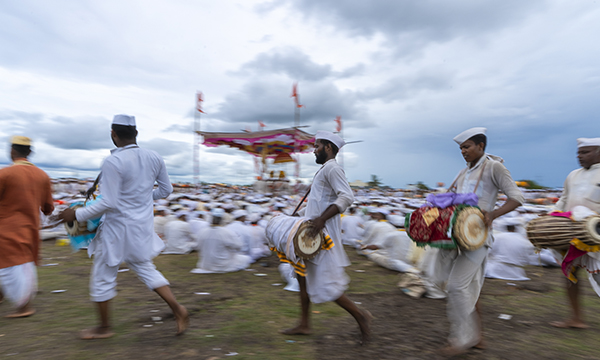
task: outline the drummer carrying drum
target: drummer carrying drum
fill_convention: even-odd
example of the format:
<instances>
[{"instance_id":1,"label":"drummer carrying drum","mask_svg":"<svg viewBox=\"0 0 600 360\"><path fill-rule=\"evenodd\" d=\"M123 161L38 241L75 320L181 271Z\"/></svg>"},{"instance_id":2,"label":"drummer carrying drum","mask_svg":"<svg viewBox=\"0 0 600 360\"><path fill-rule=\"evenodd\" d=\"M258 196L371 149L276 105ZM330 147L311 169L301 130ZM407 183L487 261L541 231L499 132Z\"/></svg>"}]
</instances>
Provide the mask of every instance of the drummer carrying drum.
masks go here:
<instances>
[{"instance_id":1,"label":"drummer carrying drum","mask_svg":"<svg viewBox=\"0 0 600 360\"><path fill-rule=\"evenodd\" d=\"M446 283L447 297L447 314L450 324L449 345L439 351L444 355L451 356L466 352L470 347L484 348L481 320L477 306L484 279L484 269L489 247L493 241L492 232L488 230L488 236L484 246L472 251L461 249L439 249L430 281L441 287ZM475 193L478 197L478 205L483 213L486 226L490 227L494 219L515 209L523 203L524 198L503 163L503 159L485 152L487 143L486 128L474 127L461 133L453 139L460 147L461 153L467 164L466 168L459 173L449 190L458 193ZM500 208L494 209L499 190L506 194L507 200Z\"/></svg>"},{"instance_id":2,"label":"drummer carrying drum","mask_svg":"<svg viewBox=\"0 0 600 360\"><path fill-rule=\"evenodd\" d=\"M565 180L563 192L555 208L560 211L571 211L576 207L581 206L586 207L597 214L600 214L600 138L577 138L578 148L577 157L581 167L571 172ZM558 321L549 323L553 326L561 328L577 328L582 329L590 327L583 321L579 301L579 286L577 282L576 270L581 266L589 272L589 279L596 291L600 296L600 251L589 251L597 249L586 248L587 252L583 251L583 246L574 249L572 244L563 261L563 269L567 269L569 277L567 284L567 292L572 311L572 317L565 321Z\"/></svg>"},{"instance_id":3,"label":"drummer carrying drum","mask_svg":"<svg viewBox=\"0 0 600 360\"><path fill-rule=\"evenodd\" d=\"M354 199L352 191L346 179L343 169L335 160L338 150L346 144L341 137L330 132L318 131L315 137L315 149L316 163L323 165L314 176L306 207L300 211L301 215L312 219L313 225L313 236L324 229L331 238L334 244L331 249L319 252L317 256L309 260L305 260L305 272L304 276L297 274L300 288L301 312L300 324L293 328L282 331L285 335L310 335L309 312L310 301L318 303L334 301L352 315L357 321L361 331L363 343L368 340L370 333L370 324L372 317L368 311L359 309L344 293L348 286L349 280L344 268L350 264L342 244L341 233L341 214L353 203Z\"/></svg>"}]
</instances>

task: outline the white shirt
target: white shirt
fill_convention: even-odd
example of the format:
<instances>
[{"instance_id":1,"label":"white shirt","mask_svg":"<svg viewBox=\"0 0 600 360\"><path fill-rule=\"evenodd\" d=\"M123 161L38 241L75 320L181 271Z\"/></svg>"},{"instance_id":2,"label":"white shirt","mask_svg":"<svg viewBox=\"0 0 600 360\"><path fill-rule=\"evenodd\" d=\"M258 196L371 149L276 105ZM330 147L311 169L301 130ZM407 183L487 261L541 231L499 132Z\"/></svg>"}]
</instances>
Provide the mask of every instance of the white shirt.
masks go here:
<instances>
[{"instance_id":1,"label":"white shirt","mask_svg":"<svg viewBox=\"0 0 600 360\"><path fill-rule=\"evenodd\" d=\"M247 266L250 262L250 258L241 254L241 250L243 245L242 240L235 234L226 228L218 226L211 226L202 230L199 235L199 246L200 258L196 268L211 272L227 272L239 270Z\"/></svg>"},{"instance_id":2,"label":"white shirt","mask_svg":"<svg viewBox=\"0 0 600 360\"><path fill-rule=\"evenodd\" d=\"M582 168L572 171L565 180L563 192L555 207L561 211L571 211L574 207L579 205L584 206L597 213L600 214L600 164L594 164L588 169Z\"/></svg>"},{"instance_id":3,"label":"white shirt","mask_svg":"<svg viewBox=\"0 0 600 360\"><path fill-rule=\"evenodd\" d=\"M76 214L77 221L81 222L104 215L103 222L88 249L89 255L93 254L97 242L101 241L105 260L109 266L118 266L122 261L139 262L150 260L159 254L165 246L163 242L154 231L153 216L153 200L164 198L173 191L163 159L154 151L139 148L135 145L128 146L111 150L111 154L104 162L101 168L100 189L102 196L100 200L91 206L77 209ZM153 189L154 183L158 183L158 189Z\"/></svg>"},{"instance_id":4,"label":"white shirt","mask_svg":"<svg viewBox=\"0 0 600 360\"><path fill-rule=\"evenodd\" d=\"M235 220L229 224L224 227L237 235L242 242L241 252L245 254L249 254L251 246L251 241L250 230L249 226L246 225L240 221Z\"/></svg>"},{"instance_id":5,"label":"white shirt","mask_svg":"<svg viewBox=\"0 0 600 360\"><path fill-rule=\"evenodd\" d=\"M339 212L343 213L354 201L353 193L349 185L342 168L334 158L326 162L317 172L314 177L304 216L308 217L312 219L319 217L329 206L333 204L338 207ZM325 225L325 229L327 233L331 238L334 244L333 248L329 250L334 254L337 263L343 266L348 266L350 263L343 248L341 236L341 216L338 214L326 221ZM318 261L320 254L311 261Z\"/></svg>"},{"instance_id":6,"label":"white shirt","mask_svg":"<svg viewBox=\"0 0 600 360\"><path fill-rule=\"evenodd\" d=\"M364 229L362 227L363 221L360 217L352 215L346 215L341 218L342 240L345 242L361 239L364 233Z\"/></svg>"},{"instance_id":7,"label":"white shirt","mask_svg":"<svg viewBox=\"0 0 600 360\"><path fill-rule=\"evenodd\" d=\"M195 240L193 240L190 224L181 220L175 220L167 223L164 228L164 236L166 244L163 254L188 254L195 246Z\"/></svg>"}]
</instances>

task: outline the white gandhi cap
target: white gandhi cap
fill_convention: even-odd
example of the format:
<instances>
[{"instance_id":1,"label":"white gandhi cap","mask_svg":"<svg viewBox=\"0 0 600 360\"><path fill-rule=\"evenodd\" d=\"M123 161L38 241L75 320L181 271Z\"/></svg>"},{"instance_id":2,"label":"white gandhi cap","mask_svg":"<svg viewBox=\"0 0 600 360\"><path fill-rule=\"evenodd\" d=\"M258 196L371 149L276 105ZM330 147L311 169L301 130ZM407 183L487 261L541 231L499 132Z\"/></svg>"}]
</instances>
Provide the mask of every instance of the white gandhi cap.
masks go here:
<instances>
[{"instance_id":1,"label":"white gandhi cap","mask_svg":"<svg viewBox=\"0 0 600 360\"><path fill-rule=\"evenodd\" d=\"M600 138L577 138L578 148L590 146L600 146Z\"/></svg>"},{"instance_id":2,"label":"white gandhi cap","mask_svg":"<svg viewBox=\"0 0 600 360\"><path fill-rule=\"evenodd\" d=\"M131 126L136 126L135 118L136 117L128 115L120 114L119 115L115 115L113 119L112 124L118 125Z\"/></svg>"},{"instance_id":3,"label":"white gandhi cap","mask_svg":"<svg viewBox=\"0 0 600 360\"><path fill-rule=\"evenodd\" d=\"M486 128L482 127L474 127L464 131L453 138L454 141L460 145L471 138L472 137L480 134L485 135L487 130Z\"/></svg>"},{"instance_id":4,"label":"white gandhi cap","mask_svg":"<svg viewBox=\"0 0 600 360\"><path fill-rule=\"evenodd\" d=\"M330 141L338 147L338 150L342 148L345 144L345 141L338 135L331 132L325 131L318 131L315 136L315 140L319 140L321 139Z\"/></svg>"}]
</instances>

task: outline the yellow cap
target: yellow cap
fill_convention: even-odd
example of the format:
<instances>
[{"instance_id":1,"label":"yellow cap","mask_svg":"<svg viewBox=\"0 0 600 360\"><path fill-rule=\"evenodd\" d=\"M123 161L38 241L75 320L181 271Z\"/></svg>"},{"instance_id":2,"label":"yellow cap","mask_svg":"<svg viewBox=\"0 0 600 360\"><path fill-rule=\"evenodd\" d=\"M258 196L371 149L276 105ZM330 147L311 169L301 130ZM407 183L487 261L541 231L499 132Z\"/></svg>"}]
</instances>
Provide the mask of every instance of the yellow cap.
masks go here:
<instances>
[{"instance_id":1,"label":"yellow cap","mask_svg":"<svg viewBox=\"0 0 600 360\"><path fill-rule=\"evenodd\" d=\"M11 139L11 144L18 145L31 146L31 139L27 137L23 136L13 136Z\"/></svg>"}]
</instances>

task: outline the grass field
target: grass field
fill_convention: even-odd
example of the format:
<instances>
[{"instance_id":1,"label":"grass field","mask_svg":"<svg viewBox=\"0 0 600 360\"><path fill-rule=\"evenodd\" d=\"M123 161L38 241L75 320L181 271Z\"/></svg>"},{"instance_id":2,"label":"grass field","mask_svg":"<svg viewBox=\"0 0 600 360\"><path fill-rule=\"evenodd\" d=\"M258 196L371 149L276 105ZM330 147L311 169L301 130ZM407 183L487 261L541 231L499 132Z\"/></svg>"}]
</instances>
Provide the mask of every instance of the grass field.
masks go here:
<instances>
[{"instance_id":1,"label":"grass field","mask_svg":"<svg viewBox=\"0 0 600 360\"><path fill-rule=\"evenodd\" d=\"M191 326L183 336L175 337L175 322L168 308L154 292L148 290L131 271L119 273L118 295L111 303L111 319L117 336L104 340L83 341L78 339L78 331L96 325L96 313L88 295L88 284L91 261L84 251L71 253L69 247L55 246L53 241L45 241L42 248L43 264L59 264L39 267L39 294L33 303L38 313L26 319L0 319L0 358L27 359L270 359L436 359L435 350L443 345L448 331L444 301L427 299L414 300L404 295L397 286L398 273L378 267L346 248L353 265L346 269L352 280L347 295L375 315L372 344L364 347L358 346L359 330L352 318L333 303L312 305L313 336L286 336L279 334L279 330L294 325L299 315L298 293L284 291L278 269L275 255L265 260L265 265L253 264L250 270L227 274L198 275L189 273L197 261L197 254L159 256L154 262L171 283L174 294L191 313ZM501 280L486 280L481 298L488 349L473 351L459 358L472 359L599 359L597 346L600 333L600 301L584 278L582 284L584 309L592 329L583 331L554 329L546 325L548 321L559 320L569 315L561 270L532 267L527 269L532 280L512 286ZM0 307L0 315L6 315L11 309L6 300ZM499 314L513 315L510 320L499 320ZM151 318L162 317L158 323ZM53 294L53 290L67 290ZM254 276L260 272L267 276Z\"/></svg>"}]
</instances>

